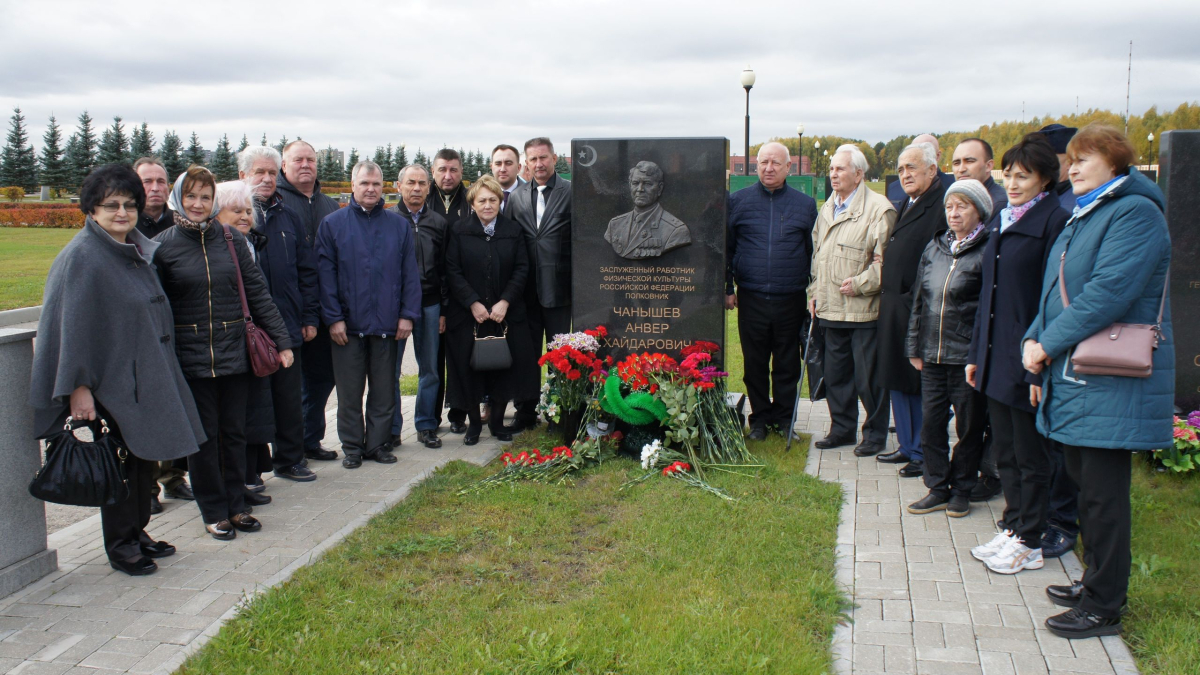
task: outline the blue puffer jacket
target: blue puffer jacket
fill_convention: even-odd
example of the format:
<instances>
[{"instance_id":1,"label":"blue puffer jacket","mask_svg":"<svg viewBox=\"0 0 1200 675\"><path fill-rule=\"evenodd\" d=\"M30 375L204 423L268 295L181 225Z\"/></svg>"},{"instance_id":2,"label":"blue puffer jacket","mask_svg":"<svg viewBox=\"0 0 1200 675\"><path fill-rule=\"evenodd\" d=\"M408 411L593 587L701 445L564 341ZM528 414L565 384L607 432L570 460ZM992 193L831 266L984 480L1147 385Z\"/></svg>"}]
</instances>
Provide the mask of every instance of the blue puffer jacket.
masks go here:
<instances>
[{"instance_id":1,"label":"blue puffer jacket","mask_svg":"<svg viewBox=\"0 0 1200 675\"><path fill-rule=\"evenodd\" d=\"M257 249L259 266L266 280L273 299L285 323L294 345L303 344L302 326L317 326L319 321L320 301L315 257L308 242L298 215L283 202L279 195L275 193L266 204L256 203L256 230L266 238L264 246Z\"/></svg>"},{"instance_id":2,"label":"blue puffer jacket","mask_svg":"<svg viewBox=\"0 0 1200 675\"><path fill-rule=\"evenodd\" d=\"M327 326L345 320L347 334L395 337L401 317L416 321L421 314L421 286L411 227L404 217L385 208L382 200L368 212L352 198L348 206L326 216L318 227L317 246L322 318Z\"/></svg>"},{"instance_id":3,"label":"blue puffer jacket","mask_svg":"<svg viewBox=\"0 0 1200 675\"><path fill-rule=\"evenodd\" d=\"M739 288L762 294L782 294L804 293L808 286L812 252L812 233L817 216L816 201L787 184L774 191L769 191L759 182L736 192L730 197L727 233L727 265L726 294L733 294L735 281Z\"/></svg>"},{"instance_id":4,"label":"blue puffer jacket","mask_svg":"<svg viewBox=\"0 0 1200 675\"><path fill-rule=\"evenodd\" d=\"M1149 378L1078 375L1068 365L1074 346L1115 322L1142 324L1155 324L1170 263L1171 244L1163 211L1163 196L1156 185L1136 171L1132 172L1071 219L1050 251L1042 288L1039 311L1024 339L1039 340L1051 360L1036 421L1040 433L1054 440L1077 446L1139 451L1166 448L1173 442L1172 428L1175 387L1175 355L1169 298L1163 318L1159 345L1153 356L1153 372ZM1065 282L1070 305L1064 310L1058 287L1059 262L1065 252Z\"/></svg>"}]
</instances>

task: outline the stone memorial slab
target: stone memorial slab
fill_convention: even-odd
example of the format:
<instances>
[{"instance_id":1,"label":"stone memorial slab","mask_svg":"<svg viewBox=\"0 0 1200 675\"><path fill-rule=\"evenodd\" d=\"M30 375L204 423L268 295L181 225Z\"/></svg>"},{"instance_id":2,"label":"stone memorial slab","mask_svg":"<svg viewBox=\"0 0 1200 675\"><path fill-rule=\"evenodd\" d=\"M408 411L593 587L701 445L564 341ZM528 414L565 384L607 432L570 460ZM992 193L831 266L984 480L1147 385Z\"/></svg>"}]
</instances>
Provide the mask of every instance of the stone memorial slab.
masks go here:
<instances>
[{"instance_id":1,"label":"stone memorial slab","mask_svg":"<svg viewBox=\"0 0 1200 675\"><path fill-rule=\"evenodd\" d=\"M1200 131L1194 130L1166 131L1161 137L1160 172L1160 186L1164 192L1167 218L1172 242L1172 263L1170 277L1171 314L1176 354L1176 403L1186 413L1200 408L1200 315L1193 309L1200 305L1200 267L1195 263L1200 257Z\"/></svg>"},{"instance_id":2,"label":"stone memorial slab","mask_svg":"<svg viewBox=\"0 0 1200 675\"><path fill-rule=\"evenodd\" d=\"M725 186L728 140L721 138L650 138L642 139L575 139L572 143L572 244L573 322L577 330L604 324L609 334L601 343L601 354L620 359L632 352L662 352L677 358L682 348L698 340L715 342L724 349L725 319L724 298L727 191Z\"/></svg>"}]
</instances>

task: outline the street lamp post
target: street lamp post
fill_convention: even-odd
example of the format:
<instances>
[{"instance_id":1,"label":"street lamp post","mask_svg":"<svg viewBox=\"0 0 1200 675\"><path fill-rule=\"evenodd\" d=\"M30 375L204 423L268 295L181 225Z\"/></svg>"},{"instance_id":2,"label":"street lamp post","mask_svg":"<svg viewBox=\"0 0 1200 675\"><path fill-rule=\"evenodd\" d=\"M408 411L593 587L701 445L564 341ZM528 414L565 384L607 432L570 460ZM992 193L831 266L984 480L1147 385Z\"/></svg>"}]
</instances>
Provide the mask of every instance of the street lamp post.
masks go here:
<instances>
[{"instance_id":1,"label":"street lamp post","mask_svg":"<svg viewBox=\"0 0 1200 675\"><path fill-rule=\"evenodd\" d=\"M803 132L805 127L802 123L797 126L798 139L799 139L797 151L797 176L802 175L802 156L803 158L802 142Z\"/></svg>"},{"instance_id":2,"label":"street lamp post","mask_svg":"<svg viewBox=\"0 0 1200 675\"><path fill-rule=\"evenodd\" d=\"M817 154L821 147L819 139L814 140L813 164L815 165L813 169L815 176L819 177L820 173L819 168L819 164L820 156Z\"/></svg>"},{"instance_id":3,"label":"street lamp post","mask_svg":"<svg viewBox=\"0 0 1200 675\"><path fill-rule=\"evenodd\" d=\"M746 93L745 134L744 175L748 176L749 172L749 136L750 130L749 99L750 91L754 84L756 79L754 71L748 65L741 74L740 81Z\"/></svg>"},{"instance_id":4,"label":"street lamp post","mask_svg":"<svg viewBox=\"0 0 1200 675\"><path fill-rule=\"evenodd\" d=\"M1150 144L1149 152L1150 156L1150 159L1148 167L1152 167L1154 163L1154 135L1151 131L1147 137Z\"/></svg>"}]
</instances>

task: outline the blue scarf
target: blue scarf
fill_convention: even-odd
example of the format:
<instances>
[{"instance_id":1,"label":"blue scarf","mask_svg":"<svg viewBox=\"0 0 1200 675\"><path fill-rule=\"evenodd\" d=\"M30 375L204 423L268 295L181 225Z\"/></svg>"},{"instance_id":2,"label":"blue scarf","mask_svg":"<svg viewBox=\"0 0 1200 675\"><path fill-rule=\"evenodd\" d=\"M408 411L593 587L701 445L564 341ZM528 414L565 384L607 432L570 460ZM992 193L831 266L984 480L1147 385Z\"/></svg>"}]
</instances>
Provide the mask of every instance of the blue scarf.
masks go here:
<instances>
[{"instance_id":1,"label":"blue scarf","mask_svg":"<svg viewBox=\"0 0 1200 675\"><path fill-rule=\"evenodd\" d=\"M1105 183L1082 196L1077 197L1076 203L1077 210L1085 208L1093 202L1109 188L1117 182L1125 178L1126 174L1122 173Z\"/></svg>"}]
</instances>

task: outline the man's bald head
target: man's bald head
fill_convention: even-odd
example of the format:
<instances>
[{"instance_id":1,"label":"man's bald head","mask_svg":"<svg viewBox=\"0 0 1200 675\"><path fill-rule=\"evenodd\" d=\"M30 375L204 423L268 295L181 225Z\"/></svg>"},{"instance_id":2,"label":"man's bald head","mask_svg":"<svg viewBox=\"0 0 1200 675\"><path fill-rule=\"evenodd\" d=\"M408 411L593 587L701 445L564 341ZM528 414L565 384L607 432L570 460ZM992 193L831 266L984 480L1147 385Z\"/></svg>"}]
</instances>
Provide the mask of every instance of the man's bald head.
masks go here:
<instances>
[{"instance_id":1,"label":"man's bald head","mask_svg":"<svg viewBox=\"0 0 1200 675\"><path fill-rule=\"evenodd\" d=\"M937 161L940 166L940 161L942 157L942 150L939 142L937 138L930 134L921 134L914 138L912 142L913 145L924 143L931 144L936 150Z\"/></svg>"}]
</instances>

